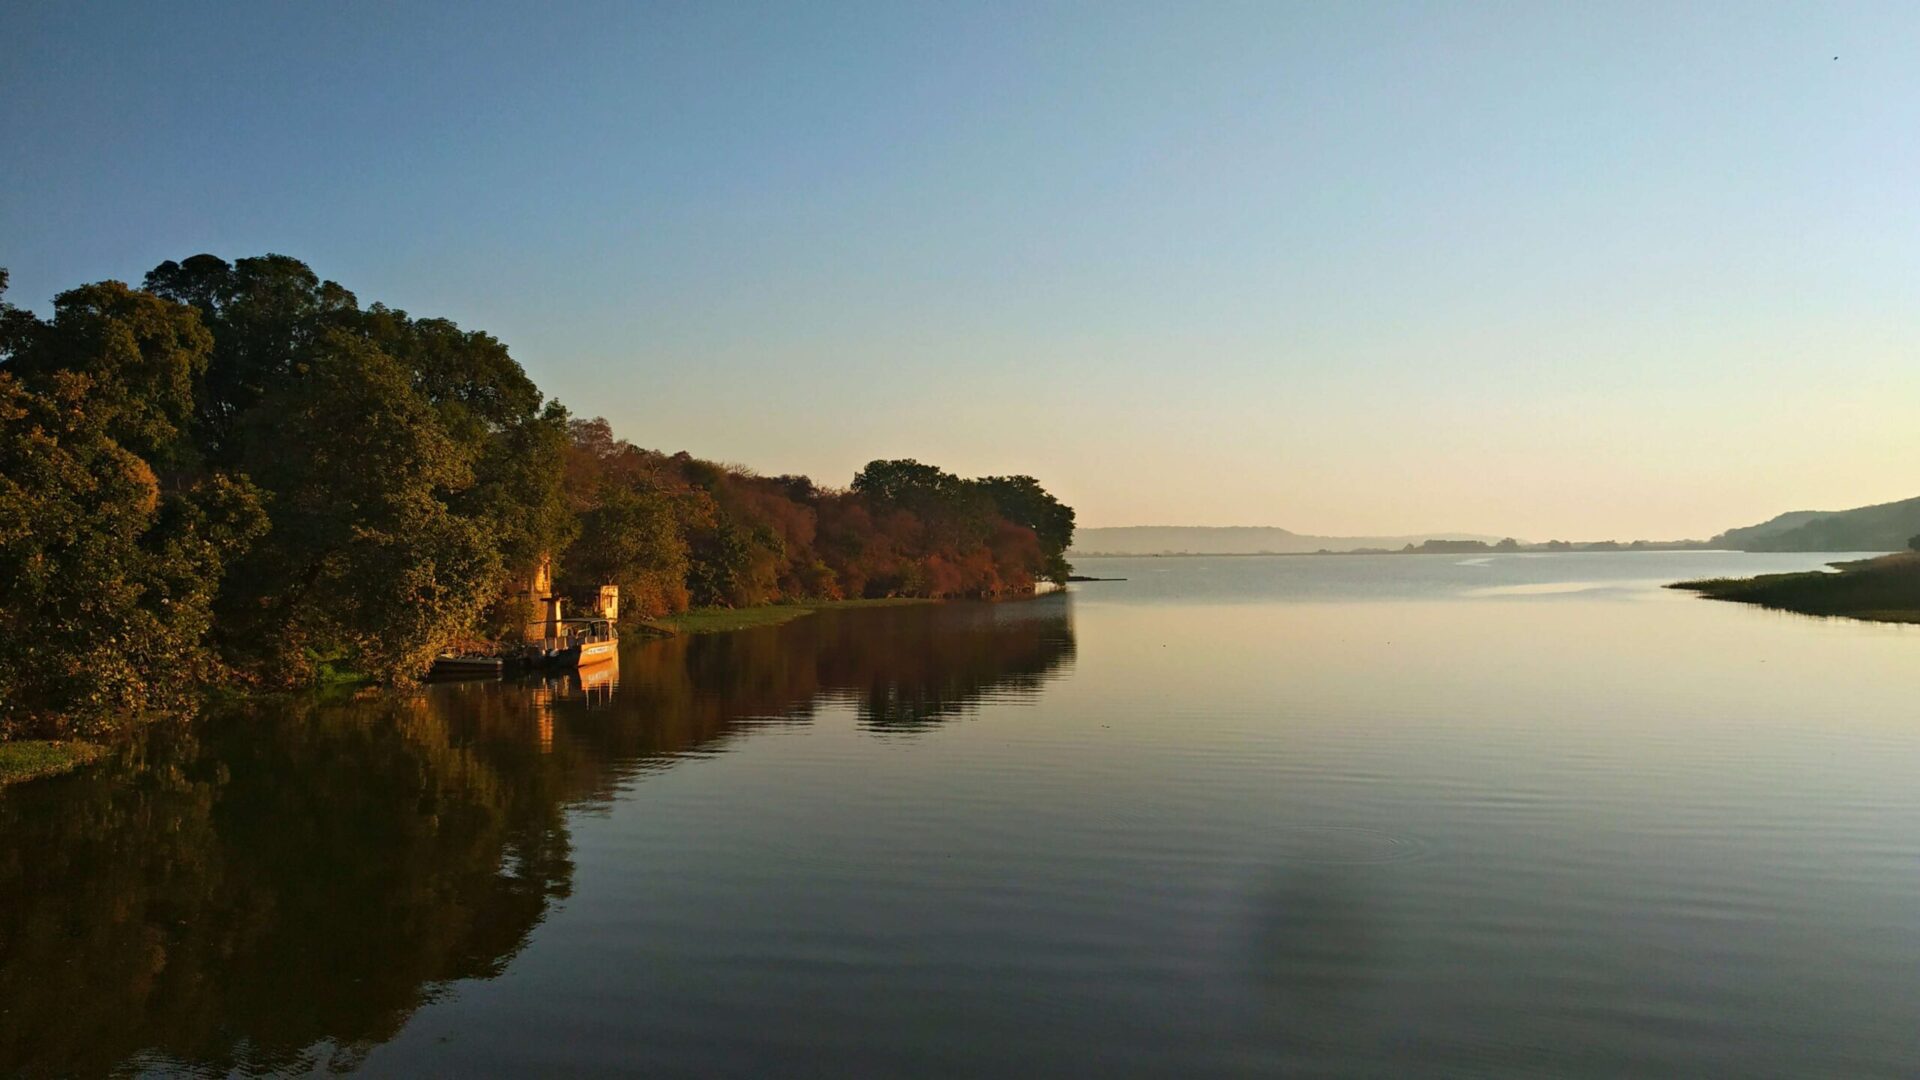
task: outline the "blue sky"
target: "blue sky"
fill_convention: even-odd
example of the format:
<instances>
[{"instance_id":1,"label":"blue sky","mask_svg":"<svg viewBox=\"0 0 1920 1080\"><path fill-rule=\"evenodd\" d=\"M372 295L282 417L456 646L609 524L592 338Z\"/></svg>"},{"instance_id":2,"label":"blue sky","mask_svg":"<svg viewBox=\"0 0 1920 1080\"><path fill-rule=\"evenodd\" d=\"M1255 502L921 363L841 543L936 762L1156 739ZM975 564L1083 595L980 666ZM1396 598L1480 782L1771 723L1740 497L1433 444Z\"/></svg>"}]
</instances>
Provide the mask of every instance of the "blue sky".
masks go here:
<instances>
[{"instance_id":1,"label":"blue sky","mask_svg":"<svg viewBox=\"0 0 1920 1080\"><path fill-rule=\"evenodd\" d=\"M1702 535L1790 508L1846 506L1920 494L1920 183L1920 9L1911 5L1175 4L210 5L13 3L0 17L0 252L15 302L43 310L54 291L196 253L296 255L361 296L497 333L548 392L639 442L842 483L868 458L912 455L966 473L1031 472L1080 509L1083 524L1275 524L1324 534L1456 529L1545 537Z\"/></svg>"}]
</instances>

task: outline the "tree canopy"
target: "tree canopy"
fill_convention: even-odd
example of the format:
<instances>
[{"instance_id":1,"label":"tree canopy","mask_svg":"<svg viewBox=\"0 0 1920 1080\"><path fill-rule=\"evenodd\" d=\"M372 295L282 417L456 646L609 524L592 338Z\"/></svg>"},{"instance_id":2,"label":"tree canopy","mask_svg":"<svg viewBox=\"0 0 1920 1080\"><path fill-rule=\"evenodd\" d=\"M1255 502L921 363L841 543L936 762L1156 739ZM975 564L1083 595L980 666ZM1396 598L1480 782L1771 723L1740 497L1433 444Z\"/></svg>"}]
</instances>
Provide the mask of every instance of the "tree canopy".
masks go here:
<instances>
[{"instance_id":1,"label":"tree canopy","mask_svg":"<svg viewBox=\"0 0 1920 1080\"><path fill-rule=\"evenodd\" d=\"M205 254L158 265L138 288L107 280L60 293L45 320L5 302L6 271L0 273L0 737L88 731L137 711L183 704L193 688L219 678L268 687L303 686L338 665L393 683L414 677L450 642L513 635L529 616L514 587L550 559L561 591L583 601L613 582L631 616L804 599L889 596L997 596L1030 591L1038 578L1064 579L1074 514L1027 475L968 480L911 459L872 461L843 489L638 447L616 437L605 420L578 420L539 390L504 344L488 334L359 299L295 258L273 254L231 261Z\"/></svg>"}]
</instances>

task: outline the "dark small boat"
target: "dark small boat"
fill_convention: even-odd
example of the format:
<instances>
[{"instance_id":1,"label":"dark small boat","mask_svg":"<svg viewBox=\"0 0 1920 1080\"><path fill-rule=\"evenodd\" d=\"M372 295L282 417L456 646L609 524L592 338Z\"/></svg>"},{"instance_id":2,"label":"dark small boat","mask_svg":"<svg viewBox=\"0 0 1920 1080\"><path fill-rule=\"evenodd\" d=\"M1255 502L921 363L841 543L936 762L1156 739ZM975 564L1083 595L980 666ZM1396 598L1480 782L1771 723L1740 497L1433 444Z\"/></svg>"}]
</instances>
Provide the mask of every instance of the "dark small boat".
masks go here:
<instances>
[{"instance_id":1,"label":"dark small boat","mask_svg":"<svg viewBox=\"0 0 1920 1080\"><path fill-rule=\"evenodd\" d=\"M478 678L499 677L504 673L505 662L500 656L474 655L449 655L434 658L427 677L434 679Z\"/></svg>"}]
</instances>

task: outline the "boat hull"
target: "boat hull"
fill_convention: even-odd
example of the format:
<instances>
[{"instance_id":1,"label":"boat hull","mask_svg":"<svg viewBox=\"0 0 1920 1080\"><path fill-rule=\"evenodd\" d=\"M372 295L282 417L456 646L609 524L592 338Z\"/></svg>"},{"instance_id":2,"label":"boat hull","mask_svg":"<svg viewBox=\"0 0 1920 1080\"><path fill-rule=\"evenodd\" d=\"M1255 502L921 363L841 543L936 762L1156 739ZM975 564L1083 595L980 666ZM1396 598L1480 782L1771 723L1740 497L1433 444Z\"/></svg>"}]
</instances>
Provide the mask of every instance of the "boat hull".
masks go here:
<instances>
[{"instance_id":1,"label":"boat hull","mask_svg":"<svg viewBox=\"0 0 1920 1080\"><path fill-rule=\"evenodd\" d=\"M503 673L505 665L503 659L496 657L439 657L434 660L428 673L429 678L444 679L499 677Z\"/></svg>"},{"instance_id":2,"label":"boat hull","mask_svg":"<svg viewBox=\"0 0 1920 1080\"><path fill-rule=\"evenodd\" d=\"M608 662L617 658L618 640L605 640L584 643L558 650L548 655L546 663L556 668L583 667Z\"/></svg>"}]
</instances>

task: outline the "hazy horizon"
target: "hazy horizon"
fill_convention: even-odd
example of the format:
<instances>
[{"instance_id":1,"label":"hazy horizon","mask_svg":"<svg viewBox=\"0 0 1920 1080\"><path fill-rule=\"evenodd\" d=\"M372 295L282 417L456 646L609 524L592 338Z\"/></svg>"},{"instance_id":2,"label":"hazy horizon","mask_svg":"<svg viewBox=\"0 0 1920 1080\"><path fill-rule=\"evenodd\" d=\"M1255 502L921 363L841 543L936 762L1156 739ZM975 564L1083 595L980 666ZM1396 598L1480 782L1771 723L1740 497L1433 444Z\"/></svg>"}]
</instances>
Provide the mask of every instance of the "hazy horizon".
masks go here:
<instances>
[{"instance_id":1,"label":"hazy horizon","mask_svg":"<svg viewBox=\"0 0 1920 1080\"><path fill-rule=\"evenodd\" d=\"M301 9L16 5L0 14L6 201L0 208L0 264L12 270L11 302L44 312L54 291L195 254L289 253L360 294L500 336L539 384L582 416L604 415L633 442L844 484L867 459L909 455L966 475L1031 472L1091 525L1271 526L1323 536L1405 535L1427 525L1532 538L1701 538L1794 509L1838 509L1914 497L1920 391L1915 113L1920 10L1890 5L1588 8L1269 5L1035 7L587 5L529 14L509 6Z\"/></svg>"}]
</instances>

